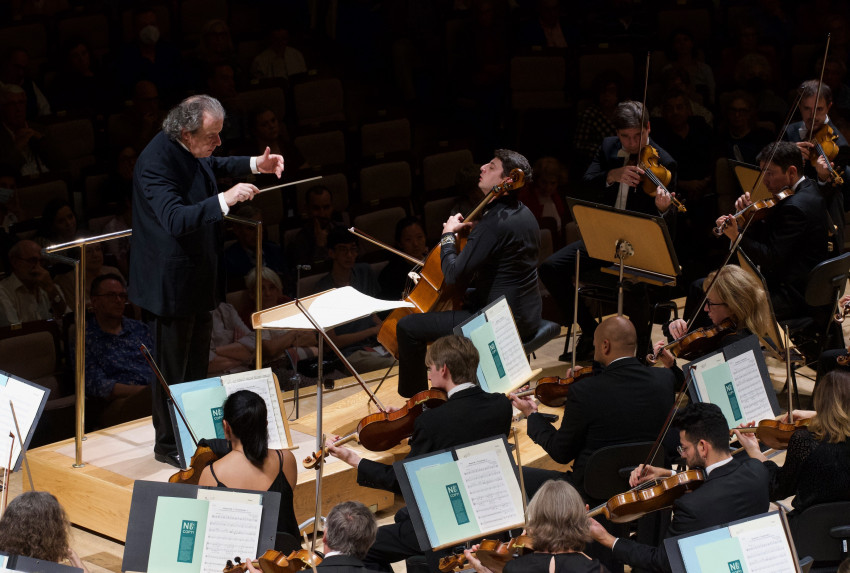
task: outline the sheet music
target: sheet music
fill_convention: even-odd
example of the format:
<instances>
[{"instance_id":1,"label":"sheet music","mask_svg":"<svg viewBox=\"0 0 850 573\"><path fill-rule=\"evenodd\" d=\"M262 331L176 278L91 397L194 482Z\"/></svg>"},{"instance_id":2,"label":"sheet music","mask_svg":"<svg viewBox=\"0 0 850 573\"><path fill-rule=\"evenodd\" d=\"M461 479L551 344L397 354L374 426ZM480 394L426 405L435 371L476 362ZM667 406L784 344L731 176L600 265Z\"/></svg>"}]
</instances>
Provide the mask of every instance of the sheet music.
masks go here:
<instances>
[{"instance_id":1,"label":"sheet music","mask_svg":"<svg viewBox=\"0 0 850 573\"><path fill-rule=\"evenodd\" d=\"M725 359L720 352L693 365L692 370L693 379L696 385L700 401L706 401L708 394L703 375L703 372L716 366L723 363Z\"/></svg>"},{"instance_id":2,"label":"sheet music","mask_svg":"<svg viewBox=\"0 0 850 573\"><path fill-rule=\"evenodd\" d=\"M752 350L729 359L728 363L736 392L745 420L758 422L764 419L774 419L774 414L765 390L765 385L754 354Z\"/></svg>"},{"instance_id":3,"label":"sheet music","mask_svg":"<svg viewBox=\"0 0 850 573\"><path fill-rule=\"evenodd\" d=\"M457 460L457 464L472 505L473 513L482 532L508 528L522 522L522 514L518 515L505 480L513 478L512 472L508 478L502 474L502 468L495 452L491 451L475 456Z\"/></svg>"},{"instance_id":4,"label":"sheet music","mask_svg":"<svg viewBox=\"0 0 850 573\"><path fill-rule=\"evenodd\" d=\"M750 573L793 573L797 571L786 534L778 514L773 514L768 516L738 525L729 527L731 534L737 538L741 546Z\"/></svg>"},{"instance_id":5,"label":"sheet music","mask_svg":"<svg viewBox=\"0 0 850 573\"><path fill-rule=\"evenodd\" d=\"M224 490L217 488L206 489L198 488L196 499L208 501L225 502L252 505L261 505L262 497L262 493L250 493Z\"/></svg>"},{"instance_id":6,"label":"sheet music","mask_svg":"<svg viewBox=\"0 0 850 573\"><path fill-rule=\"evenodd\" d=\"M484 313L492 326L494 334L508 379L513 383L531 374L531 369L527 359L509 306L506 300L502 300Z\"/></svg>"},{"instance_id":7,"label":"sheet music","mask_svg":"<svg viewBox=\"0 0 850 573\"><path fill-rule=\"evenodd\" d=\"M282 449L290 446L286 440L285 430L282 420L282 416L275 386L274 378L270 368L222 376L221 380L228 396L240 390L249 390L259 395L267 405L267 423L269 440L268 447L272 449Z\"/></svg>"},{"instance_id":8,"label":"sheet music","mask_svg":"<svg viewBox=\"0 0 850 573\"><path fill-rule=\"evenodd\" d=\"M12 448L12 468L16 467L20 452L20 443L17 437L17 432L9 404L10 399L14 404L15 412L22 436L20 441L25 441L35 420L42 399L45 393L44 389L25 383L10 376L4 384L0 383L0 467L5 467L9 459L9 450L11 441L8 437L9 430L15 434L14 444ZM6 378L6 374L0 374L0 377Z\"/></svg>"},{"instance_id":9,"label":"sheet music","mask_svg":"<svg viewBox=\"0 0 850 573\"><path fill-rule=\"evenodd\" d=\"M244 559L256 557L262 513L262 506L223 502L210 501L201 567L201 573L220 573L228 559L232 560L236 555Z\"/></svg>"}]
</instances>

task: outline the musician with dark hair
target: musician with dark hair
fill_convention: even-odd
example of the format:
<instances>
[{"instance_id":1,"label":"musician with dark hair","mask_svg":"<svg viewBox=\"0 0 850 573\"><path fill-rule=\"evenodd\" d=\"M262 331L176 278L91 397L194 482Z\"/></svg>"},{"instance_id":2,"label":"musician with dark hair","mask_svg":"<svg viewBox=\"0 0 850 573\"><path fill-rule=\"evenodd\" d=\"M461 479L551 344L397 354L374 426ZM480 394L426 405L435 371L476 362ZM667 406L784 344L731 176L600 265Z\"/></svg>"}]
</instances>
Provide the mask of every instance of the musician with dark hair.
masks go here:
<instances>
[{"instance_id":1,"label":"musician with dark hair","mask_svg":"<svg viewBox=\"0 0 850 573\"><path fill-rule=\"evenodd\" d=\"M689 469L701 468L706 476L703 484L693 491L679 497L674 503L672 520L665 537L672 537L756 515L768 511L769 473L761 462L749 458L743 459L732 458L729 448L729 426L719 406L708 403L691 403L675 417L673 427L679 429L679 452ZM591 518L591 536L599 543L613 550L614 556L634 568L658 572L670 572L671 568L663 543L654 547L625 538L616 538L607 532L596 520ZM668 478L675 473L670 469L651 466L640 465L631 474L630 485L634 486L656 478Z\"/></svg>"}]
</instances>

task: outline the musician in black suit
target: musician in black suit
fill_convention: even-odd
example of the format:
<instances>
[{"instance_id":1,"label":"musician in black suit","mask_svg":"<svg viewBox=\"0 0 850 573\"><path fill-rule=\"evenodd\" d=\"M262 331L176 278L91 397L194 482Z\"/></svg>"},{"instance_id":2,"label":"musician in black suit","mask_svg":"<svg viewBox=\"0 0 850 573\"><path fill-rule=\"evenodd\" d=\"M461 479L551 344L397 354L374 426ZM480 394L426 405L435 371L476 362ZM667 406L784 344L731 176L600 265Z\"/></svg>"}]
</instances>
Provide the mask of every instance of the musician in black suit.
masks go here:
<instances>
[{"instance_id":1,"label":"musician in black suit","mask_svg":"<svg viewBox=\"0 0 850 573\"><path fill-rule=\"evenodd\" d=\"M635 358L636 336L634 327L628 319L614 316L604 320L594 333L594 358L602 368L598 373L570 384L561 424L558 430L537 411L537 405L533 397L521 398L511 395L512 404L528 417L527 431L530 438L544 449L554 461L564 464L574 460L572 471L565 472L524 467L523 474L527 494L530 498L547 479L566 479L582 493L587 460L598 449L608 446L656 439L673 404L675 389L675 376L669 369L651 368L643 365Z\"/></svg>"},{"instance_id":2,"label":"musician in black suit","mask_svg":"<svg viewBox=\"0 0 850 573\"><path fill-rule=\"evenodd\" d=\"M348 501L336 505L328 514L324 530L323 543L325 554L324 559L316 568L329 573L361 573L367 570L363 560L374 542L377 531L376 519L370 510L360 502Z\"/></svg>"},{"instance_id":3,"label":"musician in black suit","mask_svg":"<svg viewBox=\"0 0 850 573\"><path fill-rule=\"evenodd\" d=\"M789 142L779 142L766 146L757 157L763 172L763 184L773 195L779 197L782 191L793 191L792 195L780 200L774 207L769 208L763 220L751 222L739 246L760 269L766 281L777 319L782 320L810 313L814 310L806 305L804 297L808 274L816 265L829 257L829 232L825 201L814 182L803 176L803 157L798 147ZM723 215L716 220L719 227L726 223L724 234L734 241L738 236L740 229L733 215ZM748 191L736 201L735 207L738 212L752 203Z\"/></svg>"},{"instance_id":4,"label":"musician in black suit","mask_svg":"<svg viewBox=\"0 0 850 573\"><path fill-rule=\"evenodd\" d=\"M696 489L679 497L674 503L672 520L665 537L672 537L749 517L767 511L769 506L769 471L757 460L732 458L729 449L729 434L727 421L718 405L707 403L691 403L674 419L674 427L679 428L680 452L689 468L702 468L706 474L704 483ZM654 547L625 538L616 538L607 532L596 520L591 518L591 534L596 542L613 549L613 555L632 567L657 572L668 572L672 570L663 544ZM647 466L646 475L641 477L642 464L632 472L630 482L632 486L654 478L665 478L674 474L670 469Z\"/></svg>"},{"instance_id":5,"label":"musician in black suit","mask_svg":"<svg viewBox=\"0 0 850 573\"><path fill-rule=\"evenodd\" d=\"M642 114L643 104L633 101L619 103L613 117L618 136L605 138L593 161L584 174L583 182L594 195L593 201L620 209L664 217L672 232L675 228L676 208L671 206L676 187L676 162L669 154L650 139L650 123L648 117ZM539 268L540 278L558 305L564 323L572 323L576 253L580 253L582 271L599 269L605 263L589 258L583 241L576 241L554 253ZM635 165L628 165L630 157L637 154L648 144L656 148L659 155L659 163L671 172L671 182L666 186L669 193L659 188L654 198L646 194L641 187L643 170ZM579 360L589 359L592 354L592 341L597 322L585 305L579 304L578 321L582 334L577 351ZM644 301L628 301L626 312L636 324L648 323ZM640 350L645 351L648 345L649 333L640 331ZM565 350L562 360L568 361L572 358Z\"/></svg>"},{"instance_id":6,"label":"musician in black suit","mask_svg":"<svg viewBox=\"0 0 850 573\"><path fill-rule=\"evenodd\" d=\"M437 408L426 410L415 420L413 433L410 442L410 457L421 455L496 436L507 436L511 426L512 408L507 397L502 394L491 394L482 390L475 382L478 363L478 352L468 338L451 335L437 339L428 349L425 359L432 388L441 389L448 393L448 401ZM395 524L380 527L375 542L365 559L368 567L384 571L391 571L390 563L422 553L406 508L402 508L395 516ZM359 485L401 493L392 466L361 458L355 451L332 445L339 437L334 435L327 443L329 453L357 469L357 481Z\"/></svg>"},{"instance_id":7,"label":"musician in black suit","mask_svg":"<svg viewBox=\"0 0 850 573\"><path fill-rule=\"evenodd\" d=\"M224 289L221 221L233 205L252 198L258 191L254 185L242 182L219 194L216 175L237 177L261 172L283 174L283 157L265 152L262 156L221 158L210 156L221 141L219 137L225 113L220 103L209 95L191 96L171 110L163 123L163 130L155 136L139 156L133 176L133 226L129 297L132 302L142 308L156 346L155 355L164 377L169 384L206 378L212 321L211 312L223 298ZM174 435L164 396L158 384L153 386L153 421L156 432L154 452L157 460L178 465Z\"/></svg>"},{"instance_id":8,"label":"musician in black suit","mask_svg":"<svg viewBox=\"0 0 850 573\"><path fill-rule=\"evenodd\" d=\"M801 121L790 124L783 135L784 140L794 143L802 152L805 165L803 174L816 182L827 203L830 219L830 229L834 232L835 254L842 252L844 244L844 214L846 206L850 203L850 181L845 180L842 185L835 185L825 159L817 160L817 153L814 142L809 141L812 132L816 135L825 126L831 128L836 139L831 143L838 148L838 152L831 162L834 166L833 170L843 178L847 166L850 161L850 144L837 127L830 119L828 114L833 104L832 90L825 83L820 85L820 94L818 98L819 81L809 80L800 85L799 90L801 97L799 106ZM813 165L809 159L814 156L818 165Z\"/></svg>"}]
</instances>

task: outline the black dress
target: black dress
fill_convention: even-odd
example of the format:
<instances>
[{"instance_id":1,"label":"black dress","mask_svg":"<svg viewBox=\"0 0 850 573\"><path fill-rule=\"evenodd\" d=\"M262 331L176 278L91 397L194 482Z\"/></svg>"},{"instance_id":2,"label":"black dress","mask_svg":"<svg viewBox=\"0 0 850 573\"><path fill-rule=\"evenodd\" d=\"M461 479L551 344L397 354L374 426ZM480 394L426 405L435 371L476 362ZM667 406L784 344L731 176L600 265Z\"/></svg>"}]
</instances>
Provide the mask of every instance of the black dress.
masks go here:
<instances>
[{"instance_id":1,"label":"black dress","mask_svg":"<svg viewBox=\"0 0 850 573\"><path fill-rule=\"evenodd\" d=\"M277 492L281 494L280 508L278 516L277 532L292 535L296 541L300 538L300 533L294 512L293 495L293 491L283 472L283 465L281 452L276 450L279 461L279 469L277 475L267 491L272 492ZM215 479L217 487L229 487L218 480L214 468L214 464L210 464L210 469L213 479Z\"/></svg>"},{"instance_id":2,"label":"black dress","mask_svg":"<svg viewBox=\"0 0 850 573\"><path fill-rule=\"evenodd\" d=\"M560 554L538 553L531 553L508 562L503 569L504 573L547 573L551 572L556 573L608 573L608 569L603 566L598 560L590 558L582 553L564 553ZM554 569L550 569L552 558L556 561Z\"/></svg>"},{"instance_id":3,"label":"black dress","mask_svg":"<svg viewBox=\"0 0 850 573\"><path fill-rule=\"evenodd\" d=\"M776 500L795 495L792 504L797 513L815 504L850 500L850 441L831 443L817 439L808 429L799 429L792 434L783 466L779 467L775 462L769 461L763 463L770 473L770 500Z\"/></svg>"}]
</instances>

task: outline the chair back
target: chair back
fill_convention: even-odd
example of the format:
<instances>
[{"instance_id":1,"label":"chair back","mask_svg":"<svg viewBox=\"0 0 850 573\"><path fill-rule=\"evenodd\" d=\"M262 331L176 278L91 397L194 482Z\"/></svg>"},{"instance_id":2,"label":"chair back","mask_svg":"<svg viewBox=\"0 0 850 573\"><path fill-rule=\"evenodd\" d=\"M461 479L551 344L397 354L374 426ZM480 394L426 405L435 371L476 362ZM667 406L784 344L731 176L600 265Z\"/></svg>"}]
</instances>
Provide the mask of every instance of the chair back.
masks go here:
<instances>
[{"instance_id":1,"label":"chair back","mask_svg":"<svg viewBox=\"0 0 850 573\"><path fill-rule=\"evenodd\" d=\"M842 550L842 546L847 542L847 538L838 531L841 527L850 525L850 501L842 501L815 505L805 509L790 521L791 531L794 540L798 555L812 557L816 565L839 562L846 557Z\"/></svg>"},{"instance_id":2,"label":"chair back","mask_svg":"<svg viewBox=\"0 0 850 573\"><path fill-rule=\"evenodd\" d=\"M805 293L805 299L807 304L814 307L824 306L834 304L844 290L850 269L850 253L845 253L837 257L821 262L810 271Z\"/></svg>"},{"instance_id":3,"label":"chair back","mask_svg":"<svg viewBox=\"0 0 850 573\"><path fill-rule=\"evenodd\" d=\"M629 482L629 475L634 468L645 462L653 446L653 442L637 442L603 447L592 454L588 460L584 478L584 491L589 498L603 500L630 489ZM659 465L663 458L664 452L660 449L650 464Z\"/></svg>"}]
</instances>

